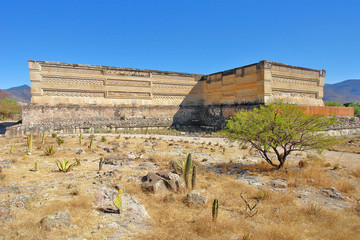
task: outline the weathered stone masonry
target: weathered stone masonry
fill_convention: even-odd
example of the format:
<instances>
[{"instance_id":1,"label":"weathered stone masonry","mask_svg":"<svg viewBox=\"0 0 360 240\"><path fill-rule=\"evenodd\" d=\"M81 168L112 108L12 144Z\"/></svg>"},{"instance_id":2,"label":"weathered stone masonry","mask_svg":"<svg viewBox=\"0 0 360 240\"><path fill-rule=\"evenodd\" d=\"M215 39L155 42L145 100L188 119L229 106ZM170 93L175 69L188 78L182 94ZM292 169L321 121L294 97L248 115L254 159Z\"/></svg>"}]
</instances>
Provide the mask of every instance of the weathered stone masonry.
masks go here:
<instances>
[{"instance_id":1,"label":"weathered stone masonry","mask_svg":"<svg viewBox=\"0 0 360 240\"><path fill-rule=\"evenodd\" d=\"M39 131L55 129L76 128L80 129L104 125L113 126L117 128L128 127L167 127L173 125L201 125L218 126L227 117L233 114L246 106L271 103L280 100L287 103L307 106L307 110L311 112L311 107L324 108L322 102L325 71L292 66L269 61L261 61L254 64L208 75L137 69L40 61L29 61L32 99L31 103L23 108L23 125L11 130L14 132ZM336 113L350 116L350 112L339 111Z\"/></svg>"}]
</instances>

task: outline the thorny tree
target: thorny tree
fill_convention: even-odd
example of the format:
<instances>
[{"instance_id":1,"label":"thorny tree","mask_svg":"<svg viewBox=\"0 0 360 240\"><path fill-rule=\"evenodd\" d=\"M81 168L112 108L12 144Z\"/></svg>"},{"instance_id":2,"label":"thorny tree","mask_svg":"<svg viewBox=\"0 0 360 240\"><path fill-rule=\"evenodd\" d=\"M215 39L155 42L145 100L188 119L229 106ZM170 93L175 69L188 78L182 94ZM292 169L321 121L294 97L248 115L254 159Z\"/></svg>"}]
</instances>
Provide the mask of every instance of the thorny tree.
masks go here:
<instances>
[{"instance_id":1,"label":"thorny tree","mask_svg":"<svg viewBox=\"0 0 360 240\"><path fill-rule=\"evenodd\" d=\"M329 118L312 114L308 115L304 113L303 109L297 106L279 103L266 106L261 106L250 111L243 111L237 114L228 120L225 130L225 135L232 141L239 141L242 143L249 143L254 149L258 150L262 157L271 165L277 169L282 168L288 155L294 151L302 151L311 149L322 150L332 145L334 141L332 137L321 131L325 130L329 126L336 123L335 118ZM270 152L275 153L276 157L272 157ZM279 164L273 162L277 158Z\"/></svg>"}]
</instances>

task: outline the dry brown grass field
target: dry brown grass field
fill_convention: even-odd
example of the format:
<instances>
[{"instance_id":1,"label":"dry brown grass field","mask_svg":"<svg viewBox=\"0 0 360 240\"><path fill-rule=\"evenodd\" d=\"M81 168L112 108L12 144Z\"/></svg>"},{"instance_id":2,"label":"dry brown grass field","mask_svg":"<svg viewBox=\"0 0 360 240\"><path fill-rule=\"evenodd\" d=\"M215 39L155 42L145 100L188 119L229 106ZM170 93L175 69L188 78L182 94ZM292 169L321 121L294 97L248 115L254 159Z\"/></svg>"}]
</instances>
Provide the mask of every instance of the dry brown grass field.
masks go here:
<instances>
[{"instance_id":1,"label":"dry brown grass field","mask_svg":"<svg viewBox=\"0 0 360 240\"><path fill-rule=\"evenodd\" d=\"M360 137L343 140L330 151L325 151L322 155L312 152L304 152L291 154L283 170L274 170L267 164L251 149L218 139L139 135L106 135L96 134L92 149L87 148L90 142L89 134L85 134L80 145L78 135L62 135L64 142L60 147L49 134L42 145L40 136L34 136L31 154L27 154L27 141L26 137L10 138L0 138L0 239L234 239L285 239L360 239L360 155L352 144L359 145ZM203 196L207 197L206 204L193 205L185 204L186 194L191 191L185 189L179 192L148 193L141 190L141 178L149 172L170 169L170 162L185 159L188 153L192 153L193 161L198 166L196 190ZM101 186L123 188L126 194L136 199L145 209L150 216L142 222L129 220L131 216L131 210L125 210L121 214L102 212L98 197ZM49 230L43 228L40 222L42 218L63 210L69 210L71 217L71 226ZM55 161L63 159L73 162L79 158L80 165L75 166L67 173L59 172ZM255 216L249 216L245 203L240 194L252 205L258 202ZM216 221L212 220L212 202L216 197L219 201L219 213ZM114 159L122 164L104 164L99 172L99 161L101 157ZM49 157L44 154L45 149L51 145L55 147L55 154ZM277 187L271 184L274 180L286 183L285 187ZM37 160L40 171L33 171ZM243 176L251 182L242 181ZM77 154L80 148L85 152ZM246 174L240 174L246 169ZM104 149L104 145L111 149Z\"/></svg>"}]
</instances>

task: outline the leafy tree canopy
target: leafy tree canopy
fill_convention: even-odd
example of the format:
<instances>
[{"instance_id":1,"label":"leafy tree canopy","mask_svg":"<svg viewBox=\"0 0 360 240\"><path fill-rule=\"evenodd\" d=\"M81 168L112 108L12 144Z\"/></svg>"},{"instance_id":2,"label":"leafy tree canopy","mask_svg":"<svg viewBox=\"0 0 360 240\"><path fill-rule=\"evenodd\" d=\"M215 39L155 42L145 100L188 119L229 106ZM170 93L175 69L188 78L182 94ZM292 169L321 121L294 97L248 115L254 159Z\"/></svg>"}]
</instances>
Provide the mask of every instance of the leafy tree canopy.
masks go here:
<instances>
[{"instance_id":1,"label":"leafy tree canopy","mask_svg":"<svg viewBox=\"0 0 360 240\"><path fill-rule=\"evenodd\" d=\"M5 97L5 98L0 99L0 117L1 119L10 118L17 114L21 114L21 107L16 100L10 99L9 99Z\"/></svg>"},{"instance_id":2,"label":"leafy tree canopy","mask_svg":"<svg viewBox=\"0 0 360 240\"><path fill-rule=\"evenodd\" d=\"M333 144L334 140L325 133L321 132L329 126L336 123L336 119L332 118L321 117L316 115L306 115L300 107L292 105L287 105L281 103L265 106L261 106L250 111L243 111L237 114L228 120L226 127L224 130L226 137L232 141L238 141L241 143L249 143L254 149L258 150L262 157L275 168L280 169L284 164L287 156L294 151L302 151L310 149L322 150Z\"/></svg>"}]
</instances>

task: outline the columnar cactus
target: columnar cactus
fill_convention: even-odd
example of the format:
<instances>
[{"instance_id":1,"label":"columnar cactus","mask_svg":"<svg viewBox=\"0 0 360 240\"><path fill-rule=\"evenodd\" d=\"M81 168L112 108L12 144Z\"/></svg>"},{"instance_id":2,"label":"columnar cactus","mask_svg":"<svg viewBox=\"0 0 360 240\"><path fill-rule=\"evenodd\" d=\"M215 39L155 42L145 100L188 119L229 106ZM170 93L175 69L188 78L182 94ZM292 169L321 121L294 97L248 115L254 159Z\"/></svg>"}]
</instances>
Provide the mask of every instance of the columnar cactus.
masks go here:
<instances>
[{"instance_id":1,"label":"columnar cactus","mask_svg":"<svg viewBox=\"0 0 360 240\"><path fill-rule=\"evenodd\" d=\"M27 139L28 149L27 148L28 152L31 152L32 148L32 145L33 135L31 132L30 135Z\"/></svg>"},{"instance_id":2,"label":"columnar cactus","mask_svg":"<svg viewBox=\"0 0 360 240\"><path fill-rule=\"evenodd\" d=\"M193 166L192 179L192 190L194 190L196 186L196 181L197 169L196 165Z\"/></svg>"},{"instance_id":3,"label":"columnar cactus","mask_svg":"<svg viewBox=\"0 0 360 240\"><path fill-rule=\"evenodd\" d=\"M79 138L79 143L81 146L82 142L82 133L80 133Z\"/></svg>"},{"instance_id":4,"label":"columnar cactus","mask_svg":"<svg viewBox=\"0 0 360 240\"><path fill-rule=\"evenodd\" d=\"M88 147L90 150L92 147L92 146L94 139L94 135L91 135L91 138L90 143Z\"/></svg>"},{"instance_id":5,"label":"columnar cactus","mask_svg":"<svg viewBox=\"0 0 360 240\"><path fill-rule=\"evenodd\" d=\"M101 157L99 163L99 171L103 170L102 169L103 163L103 157Z\"/></svg>"},{"instance_id":6,"label":"columnar cactus","mask_svg":"<svg viewBox=\"0 0 360 240\"><path fill-rule=\"evenodd\" d=\"M189 188L189 181L190 173L192 165L192 158L190 153L189 152L187 159L185 167L184 177L186 188Z\"/></svg>"},{"instance_id":7,"label":"columnar cactus","mask_svg":"<svg viewBox=\"0 0 360 240\"><path fill-rule=\"evenodd\" d=\"M43 132L42 137L42 144L46 143L45 142L45 132Z\"/></svg>"},{"instance_id":8,"label":"columnar cactus","mask_svg":"<svg viewBox=\"0 0 360 240\"><path fill-rule=\"evenodd\" d=\"M35 171L38 171L39 169L38 165L38 161L35 161Z\"/></svg>"},{"instance_id":9,"label":"columnar cactus","mask_svg":"<svg viewBox=\"0 0 360 240\"><path fill-rule=\"evenodd\" d=\"M11 146L10 149L10 153L13 153L13 146Z\"/></svg>"},{"instance_id":10,"label":"columnar cactus","mask_svg":"<svg viewBox=\"0 0 360 240\"><path fill-rule=\"evenodd\" d=\"M214 199L213 203L212 212L212 217L214 221L215 221L218 215L218 210L219 206L218 199Z\"/></svg>"}]
</instances>

